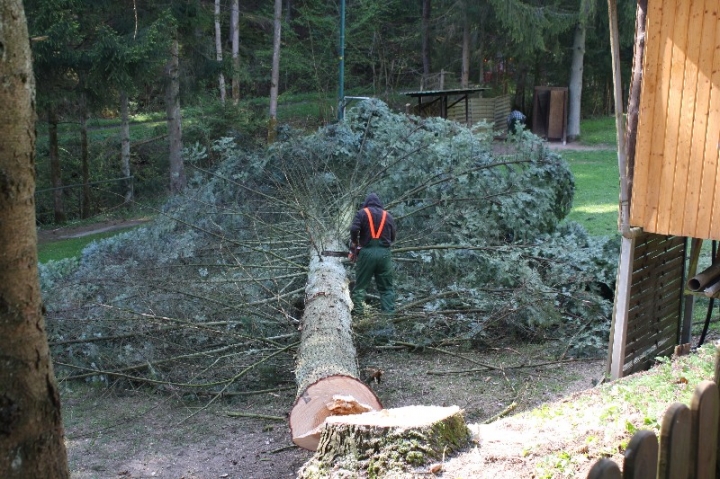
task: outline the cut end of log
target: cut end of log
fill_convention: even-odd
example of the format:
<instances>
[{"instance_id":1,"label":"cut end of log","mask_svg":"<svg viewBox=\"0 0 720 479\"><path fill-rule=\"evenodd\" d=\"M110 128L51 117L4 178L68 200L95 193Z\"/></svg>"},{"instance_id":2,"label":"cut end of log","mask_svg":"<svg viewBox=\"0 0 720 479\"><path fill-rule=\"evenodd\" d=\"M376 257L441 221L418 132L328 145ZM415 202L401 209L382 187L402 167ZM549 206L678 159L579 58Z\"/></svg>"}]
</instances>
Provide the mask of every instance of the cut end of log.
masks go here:
<instances>
[{"instance_id":1,"label":"cut end of log","mask_svg":"<svg viewBox=\"0 0 720 479\"><path fill-rule=\"evenodd\" d=\"M293 442L300 447L313 451L317 450L324 423L327 418L334 415L346 414L340 417L352 417L347 414L355 414L368 411L377 411L383 409L380 401L371 389L359 380L350 376L336 375L323 378L308 386L303 393L299 395L290 413L290 428Z\"/></svg>"}]
</instances>

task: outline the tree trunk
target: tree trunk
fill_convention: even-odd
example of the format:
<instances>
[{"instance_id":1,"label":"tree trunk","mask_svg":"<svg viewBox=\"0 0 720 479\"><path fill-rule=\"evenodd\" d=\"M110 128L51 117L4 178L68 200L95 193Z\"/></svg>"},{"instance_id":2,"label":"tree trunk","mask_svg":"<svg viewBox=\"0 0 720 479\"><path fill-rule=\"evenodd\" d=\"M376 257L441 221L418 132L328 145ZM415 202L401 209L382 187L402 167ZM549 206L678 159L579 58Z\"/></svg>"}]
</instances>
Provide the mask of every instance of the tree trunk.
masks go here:
<instances>
[{"instance_id":1,"label":"tree trunk","mask_svg":"<svg viewBox=\"0 0 720 479\"><path fill-rule=\"evenodd\" d=\"M174 194L182 192L186 184L186 180L182 155L182 138L181 115L179 96L179 43L176 37L171 44L171 57L167 67L166 107L168 128L169 146L170 180L170 191Z\"/></svg>"},{"instance_id":2,"label":"tree trunk","mask_svg":"<svg viewBox=\"0 0 720 479\"><path fill-rule=\"evenodd\" d=\"M330 477L353 477L402 478L413 479L420 476L411 468L417 468L433 461L441 461L449 455L467 446L471 437L459 407L419 406L405 407L354 415L329 417L326 421L316 453L299 471L298 479L316 479ZM430 471L420 471L426 474Z\"/></svg>"},{"instance_id":3,"label":"tree trunk","mask_svg":"<svg viewBox=\"0 0 720 479\"><path fill-rule=\"evenodd\" d=\"M232 52L233 69L232 86L232 96L234 104L237 105L240 97L240 69L239 46L239 0L233 0L232 4L231 19L231 30Z\"/></svg>"},{"instance_id":4,"label":"tree trunk","mask_svg":"<svg viewBox=\"0 0 720 479\"><path fill-rule=\"evenodd\" d=\"M277 108L279 88L279 65L281 41L281 30L282 0L275 0L274 23L273 50L270 95L269 119L268 132L268 143L272 143L276 140L277 134Z\"/></svg>"},{"instance_id":5,"label":"tree trunk","mask_svg":"<svg viewBox=\"0 0 720 479\"><path fill-rule=\"evenodd\" d=\"M35 120L35 88L25 16L21 0L0 0L0 17L4 20L0 32L0 43L4 49L0 59L0 121L0 355L2 359L0 370L0 477L7 479L46 478L53 479L69 479L59 395L50 357L42 313L37 264L34 188Z\"/></svg>"},{"instance_id":6,"label":"tree trunk","mask_svg":"<svg viewBox=\"0 0 720 479\"><path fill-rule=\"evenodd\" d=\"M469 85L470 53L470 24L468 14L467 2L463 2L462 6L463 10L463 26L462 49L461 83L461 88L467 88Z\"/></svg>"},{"instance_id":7,"label":"tree trunk","mask_svg":"<svg viewBox=\"0 0 720 479\"><path fill-rule=\"evenodd\" d=\"M214 14L215 26L215 34L216 60L222 64L223 58L221 24L221 11L220 0L215 0ZM224 73L221 71L218 76L218 79L221 105L222 104L224 107L226 98Z\"/></svg>"},{"instance_id":8,"label":"tree trunk","mask_svg":"<svg viewBox=\"0 0 720 479\"><path fill-rule=\"evenodd\" d=\"M58 131L58 118L53 106L50 106L48 112L48 128L49 154L51 178L54 212L54 223L59 224L65 223L66 218L63 197L63 191L62 172L59 154Z\"/></svg>"},{"instance_id":9,"label":"tree trunk","mask_svg":"<svg viewBox=\"0 0 720 479\"><path fill-rule=\"evenodd\" d=\"M357 402L369 406L363 410L380 410L382 406L372 390L358 379L356 353L352 338L351 302L345 270L339 258L324 257L314 251L310 263L305 294L305 306L302 321L301 344L298 351L296 366L296 379L298 386L298 395L290 414L290 427L293 441L303 448L314 450L317 446L324 419L334 413L328 406L336 395L352 396ZM339 250L342 246L339 242L328 242L330 249Z\"/></svg>"},{"instance_id":10,"label":"tree trunk","mask_svg":"<svg viewBox=\"0 0 720 479\"><path fill-rule=\"evenodd\" d=\"M573 44L571 69L569 82L568 129L567 137L568 141L576 141L580 135L580 126L582 87L583 67L585 48L586 26L582 21L576 25Z\"/></svg>"},{"instance_id":11,"label":"tree trunk","mask_svg":"<svg viewBox=\"0 0 720 479\"><path fill-rule=\"evenodd\" d=\"M124 198L124 202L127 206L133 201L133 181L130 179L131 173L130 161L131 163L129 112L129 101L127 91L123 90L120 95L121 109L121 170L122 174L125 179L123 182L125 189Z\"/></svg>"},{"instance_id":12,"label":"tree trunk","mask_svg":"<svg viewBox=\"0 0 720 479\"><path fill-rule=\"evenodd\" d=\"M81 210L81 218L85 219L90 217L90 192L89 153L89 143L88 139L87 114L85 99L83 97L80 114L81 152L82 193Z\"/></svg>"},{"instance_id":13,"label":"tree trunk","mask_svg":"<svg viewBox=\"0 0 720 479\"><path fill-rule=\"evenodd\" d=\"M431 0L423 0L422 19L422 50L421 54L423 63L423 72L427 77L431 72L430 40L430 29L431 7Z\"/></svg>"}]
</instances>

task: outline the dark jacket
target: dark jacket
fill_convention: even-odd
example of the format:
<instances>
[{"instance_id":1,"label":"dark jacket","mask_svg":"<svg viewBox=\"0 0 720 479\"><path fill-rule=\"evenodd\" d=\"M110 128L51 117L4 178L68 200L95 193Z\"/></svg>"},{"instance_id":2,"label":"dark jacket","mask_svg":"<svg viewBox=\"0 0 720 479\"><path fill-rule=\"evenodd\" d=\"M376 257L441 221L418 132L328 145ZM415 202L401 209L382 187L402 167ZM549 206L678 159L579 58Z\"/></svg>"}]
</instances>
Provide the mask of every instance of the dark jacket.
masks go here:
<instances>
[{"instance_id":1,"label":"dark jacket","mask_svg":"<svg viewBox=\"0 0 720 479\"><path fill-rule=\"evenodd\" d=\"M367 197L361 208L356 214L350 228L350 233L351 241L362 247L366 246L371 238L369 222L364 208L369 208L373 219L373 223L376 229L378 229L382 219L383 205L377 194L371 193ZM395 241L396 235L395 223L392 215L388 212L380 239L382 245L388 247Z\"/></svg>"}]
</instances>

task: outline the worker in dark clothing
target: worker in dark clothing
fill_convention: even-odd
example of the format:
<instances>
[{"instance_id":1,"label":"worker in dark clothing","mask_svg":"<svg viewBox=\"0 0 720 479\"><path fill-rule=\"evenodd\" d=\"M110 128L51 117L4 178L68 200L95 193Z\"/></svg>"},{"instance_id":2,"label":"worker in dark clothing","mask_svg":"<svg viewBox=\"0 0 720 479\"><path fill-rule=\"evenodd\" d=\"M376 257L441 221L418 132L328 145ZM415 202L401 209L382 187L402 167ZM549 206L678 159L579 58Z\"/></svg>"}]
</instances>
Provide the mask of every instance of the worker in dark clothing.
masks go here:
<instances>
[{"instance_id":1,"label":"worker in dark clothing","mask_svg":"<svg viewBox=\"0 0 720 479\"><path fill-rule=\"evenodd\" d=\"M512 134L516 134L519 129L520 124L521 125L525 126L526 121L526 117L518 108L514 108L508 116L507 121L508 131Z\"/></svg>"},{"instance_id":2,"label":"worker in dark clothing","mask_svg":"<svg viewBox=\"0 0 720 479\"><path fill-rule=\"evenodd\" d=\"M354 313L362 314L364 310L364 301L367 288L374 276L381 301L381 310L386 313L394 313L394 307L395 293L393 287L393 271L390 248L396 237L396 232L394 220L390 213L383 209L383 205L377 194L371 193L367 197L361 208L356 214L350 228L350 237L353 247L359 249L356 265L356 281L351 295L354 306Z\"/></svg>"}]
</instances>

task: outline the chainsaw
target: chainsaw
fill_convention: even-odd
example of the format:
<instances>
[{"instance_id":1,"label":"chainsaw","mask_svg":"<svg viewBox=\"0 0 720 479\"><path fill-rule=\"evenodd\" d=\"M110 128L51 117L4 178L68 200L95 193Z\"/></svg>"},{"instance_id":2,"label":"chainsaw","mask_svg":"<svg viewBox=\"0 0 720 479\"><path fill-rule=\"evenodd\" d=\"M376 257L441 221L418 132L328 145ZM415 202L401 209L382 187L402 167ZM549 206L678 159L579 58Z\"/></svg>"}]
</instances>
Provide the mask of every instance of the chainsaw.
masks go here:
<instances>
[{"instance_id":1,"label":"chainsaw","mask_svg":"<svg viewBox=\"0 0 720 479\"><path fill-rule=\"evenodd\" d=\"M322 256L339 257L347 257L351 263L355 263L357 259L361 247L353 243L351 244L348 252L340 251L334 251L326 250L322 252Z\"/></svg>"}]
</instances>

